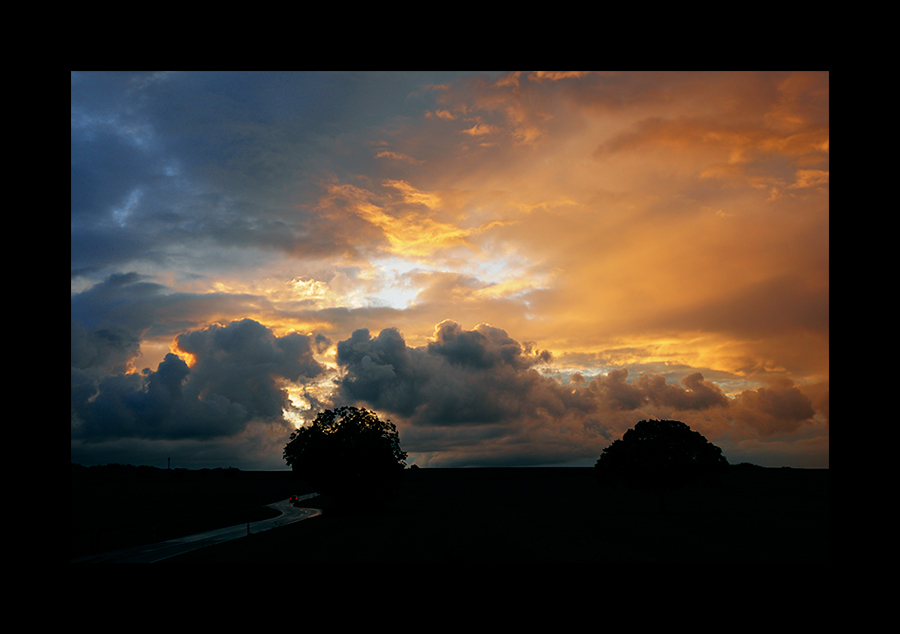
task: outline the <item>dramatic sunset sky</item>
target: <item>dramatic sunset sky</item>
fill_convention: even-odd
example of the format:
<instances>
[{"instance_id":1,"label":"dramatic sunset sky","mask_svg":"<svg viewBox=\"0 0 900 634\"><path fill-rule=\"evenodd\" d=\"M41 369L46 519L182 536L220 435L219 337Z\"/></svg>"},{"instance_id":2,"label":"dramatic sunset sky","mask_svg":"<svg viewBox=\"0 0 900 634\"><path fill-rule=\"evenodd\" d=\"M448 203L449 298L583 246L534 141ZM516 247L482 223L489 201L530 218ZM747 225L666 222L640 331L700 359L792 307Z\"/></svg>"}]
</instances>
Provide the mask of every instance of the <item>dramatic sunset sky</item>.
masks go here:
<instances>
[{"instance_id":1,"label":"dramatic sunset sky","mask_svg":"<svg viewBox=\"0 0 900 634\"><path fill-rule=\"evenodd\" d=\"M719 446L731 463L823 468L829 466L829 74L825 72L672 73L567 71L248 73L146 72L138 73L74 72L71 85L71 461L87 465L115 462L193 468L286 469L281 453L292 429L336 404L363 406L396 423L409 462L423 466L591 466L606 446L643 418L681 420Z\"/></svg>"}]
</instances>

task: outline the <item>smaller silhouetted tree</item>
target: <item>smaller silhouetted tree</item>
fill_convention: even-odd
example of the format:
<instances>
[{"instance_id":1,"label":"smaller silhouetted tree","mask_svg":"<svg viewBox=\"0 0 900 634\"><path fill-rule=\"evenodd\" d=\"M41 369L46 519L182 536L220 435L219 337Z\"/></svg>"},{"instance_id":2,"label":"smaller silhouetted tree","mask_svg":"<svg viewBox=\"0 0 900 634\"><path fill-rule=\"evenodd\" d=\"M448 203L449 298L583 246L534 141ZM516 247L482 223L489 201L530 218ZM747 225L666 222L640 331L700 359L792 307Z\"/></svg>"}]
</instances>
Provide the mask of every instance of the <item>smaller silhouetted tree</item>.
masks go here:
<instances>
[{"instance_id":1,"label":"smaller silhouetted tree","mask_svg":"<svg viewBox=\"0 0 900 634\"><path fill-rule=\"evenodd\" d=\"M391 421L383 421L373 412L359 408L346 406L320 412L312 423L293 432L283 452L283 457L296 474L309 482L319 493L332 495L350 506L370 505L384 499L398 484L404 470L407 454L401 450L397 429Z\"/></svg>"},{"instance_id":2,"label":"smaller silhouetted tree","mask_svg":"<svg viewBox=\"0 0 900 634\"><path fill-rule=\"evenodd\" d=\"M720 448L682 422L665 420L645 420L640 422L605 449L595 465L597 477L604 484L623 484L631 488L653 492L658 495L662 512L666 511L665 497L667 492L676 490L701 482L712 484L718 483L721 476L728 468L728 463Z\"/></svg>"}]
</instances>

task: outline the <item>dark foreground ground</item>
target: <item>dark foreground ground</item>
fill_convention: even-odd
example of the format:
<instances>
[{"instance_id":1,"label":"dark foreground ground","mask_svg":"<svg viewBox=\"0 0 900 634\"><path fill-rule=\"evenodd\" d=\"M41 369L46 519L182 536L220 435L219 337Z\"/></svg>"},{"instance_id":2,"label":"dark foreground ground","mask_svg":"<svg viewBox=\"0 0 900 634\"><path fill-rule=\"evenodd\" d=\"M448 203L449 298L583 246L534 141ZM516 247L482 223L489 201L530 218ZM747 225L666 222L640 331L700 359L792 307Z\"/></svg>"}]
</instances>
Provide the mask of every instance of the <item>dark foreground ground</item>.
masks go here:
<instances>
[{"instance_id":1,"label":"dark foreground ground","mask_svg":"<svg viewBox=\"0 0 900 634\"><path fill-rule=\"evenodd\" d=\"M333 511L327 500L320 500L327 512L319 517L172 558L165 563L218 562L573 562L826 562L829 558L829 494L827 470L770 469L732 469L720 488L695 488L670 495L667 514L662 514L655 497L625 489L603 489L594 481L592 469L424 469L411 471L392 503L382 512L347 516Z\"/></svg>"},{"instance_id":2,"label":"dark foreground ground","mask_svg":"<svg viewBox=\"0 0 900 634\"><path fill-rule=\"evenodd\" d=\"M171 470L125 465L86 468L73 465L71 473L71 514L70 525L72 558L162 541L224 527L270 518L278 514L264 505L288 499L291 495L311 492L287 472L245 472L234 469Z\"/></svg>"}]
</instances>

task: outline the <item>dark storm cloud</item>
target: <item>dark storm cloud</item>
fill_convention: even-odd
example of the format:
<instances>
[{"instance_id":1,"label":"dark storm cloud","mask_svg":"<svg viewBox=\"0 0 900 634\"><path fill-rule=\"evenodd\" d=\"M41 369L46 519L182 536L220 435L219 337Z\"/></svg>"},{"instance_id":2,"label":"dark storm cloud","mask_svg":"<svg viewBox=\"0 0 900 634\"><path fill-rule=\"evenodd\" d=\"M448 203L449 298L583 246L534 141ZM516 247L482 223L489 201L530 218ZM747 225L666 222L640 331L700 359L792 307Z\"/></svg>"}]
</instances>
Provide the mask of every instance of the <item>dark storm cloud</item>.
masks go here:
<instances>
[{"instance_id":1,"label":"dark storm cloud","mask_svg":"<svg viewBox=\"0 0 900 634\"><path fill-rule=\"evenodd\" d=\"M172 159L156 141L153 129L141 111L140 87L145 77L124 73L73 73L71 97L71 265L73 273L102 269L118 265L139 256L156 256L162 223L156 212L165 208L166 192L173 190Z\"/></svg>"},{"instance_id":2,"label":"dark storm cloud","mask_svg":"<svg viewBox=\"0 0 900 634\"><path fill-rule=\"evenodd\" d=\"M354 133L381 121L386 107L393 117L414 107L408 95L428 78L398 73L372 76L349 73L222 73L216 72L126 73L72 73L71 110L71 245L73 274L105 271L137 259L170 266L175 254L209 264L209 255L197 252L211 244L280 252L303 259L352 253L367 225L354 214L333 207L322 213L314 203L326 174L362 173L373 160L370 152L359 152Z\"/></svg>"},{"instance_id":3,"label":"dark storm cloud","mask_svg":"<svg viewBox=\"0 0 900 634\"><path fill-rule=\"evenodd\" d=\"M390 327L373 337L367 329L356 330L350 338L338 343L337 360L343 371L336 399L364 404L398 418L407 451L439 456L439 463L503 464L509 461L525 464L559 463L592 456L642 418L666 418L675 415L714 437L724 432L714 426L734 420L749 433L763 437L796 430L816 415L809 398L787 381L766 388L745 391L733 400L699 372L688 373L679 383L669 383L664 376L646 372L629 381L627 368L617 369L588 381L580 375L567 385L539 372L538 367L551 361L549 354L518 343L500 329L483 325L468 331L450 320L437 325L433 341L424 347L408 347L399 331Z\"/></svg>"},{"instance_id":4,"label":"dark storm cloud","mask_svg":"<svg viewBox=\"0 0 900 634\"><path fill-rule=\"evenodd\" d=\"M215 78L204 80L205 75L105 73L75 73L72 77L71 210L72 274L119 266L136 259L164 262L171 251L212 240L228 244L261 244L277 235L281 241L290 238L291 230L272 229L273 221L264 217L272 212L248 188L254 183L261 187L271 180L275 163L259 156L280 153L248 132L240 118L249 116L234 99L215 88ZM273 169L253 167L256 162ZM248 206L255 204L257 208L247 214Z\"/></svg>"},{"instance_id":5,"label":"dark storm cloud","mask_svg":"<svg viewBox=\"0 0 900 634\"><path fill-rule=\"evenodd\" d=\"M71 208L73 219L80 219L85 216L98 217L105 211L124 204L128 196L153 173L153 161L146 157L147 152L136 146L112 131L103 129L86 134L73 125L71 144Z\"/></svg>"},{"instance_id":6,"label":"dark storm cloud","mask_svg":"<svg viewBox=\"0 0 900 634\"><path fill-rule=\"evenodd\" d=\"M270 329L253 320L245 319L224 327L215 325L203 330L179 335L175 340L175 345L178 350L192 355L198 361L193 369L194 380L220 385L238 379L242 384L244 378L252 379L253 375L263 372L296 382L315 377L324 371L313 355L317 347L321 348L321 340L297 333L291 333L277 338Z\"/></svg>"},{"instance_id":7,"label":"dark storm cloud","mask_svg":"<svg viewBox=\"0 0 900 634\"><path fill-rule=\"evenodd\" d=\"M637 387L644 392L648 401L656 406L671 407L677 410L701 410L716 406L724 406L728 404L727 398L718 386L711 382L704 379L701 373L697 372L684 377L681 381L683 388L673 384L668 383L662 375L643 375L636 379Z\"/></svg>"},{"instance_id":8,"label":"dark storm cloud","mask_svg":"<svg viewBox=\"0 0 900 634\"><path fill-rule=\"evenodd\" d=\"M137 338L174 336L214 320L229 321L266 306L265 299L255 296L238 294L173 292L164 285L150 281L144 276L132 272L112 275L81 293L73 294L71 298L71 320L89 331L105 328L119 329Z\"/></svg>"},{"instance_id":9,"label":"dark storm cloud","mask_svg":"<svg viewBox=\"0 0 900 634\"><path fill-rule=\"evenodd\" d=\"M533 367L550 359L547 352L534 353L511 339L503 330L483 325L469 332L450 320L437 325L434 341L424 348L409 348L397 329L385 329L374 339L366 329L355 331L350 339L338 343L337 362L347 370L339 386L347 399L363 401L406 417L416 424L435 425L474 425L504 422L539 408L557 409L559 398L570 400L559 384L540 375Z\"/></svg>"},{"instance_id":10,"label":"dark storm cloud","mask_svg":"<svg viewBox=\"0 0 900 634\"><path fill-rule=\"evenodd\" d=\"M550 354L521 345L499 328L482 325L469 332L451 320L438 325L433 342L421 348L409 348L397 329L385 329L374 339L367 330L357 330L349 339L339 342L337 361L347 371L339 384L344 397L403 416L416 425L473 425L495 423L513 425L522 421L548 417L552 420L562 420L574 413L585 416L602 411L631 411L650 406L667 407L679 410L698 410L728 405L728 400L718 387L697 372L685 377L680 385L669 384L660 375L643 375L630 383L626 383L627 370L615 370L590 382L564 386L554 379L541 374L535 367L550 362Z\"/></svg>"},{"instance_id":11,"label":"dark storm cloud","mask_svg":"<svg viewBox=\"0 0 900 634\"><path fill-rule=\"evenodd\" d=\"M656 407L669 408L681 411L710 409L717 406L728 407L728 399L718 386L712 382L704 379L701 373L696 372L686 376L680 381L681 385L669 383L664 376L656 374L642 374L630 382L626 382L629 370L622 368L597 377L588 383L587 389L594 394L605 409L631 411L652 405Z\"/></svg>"},{"instance_id":12,"label":"dark storm cloud","mask_svg":"<svg viewBox=\"0 0 900 634\"><path fill-rule=\"evenodd\" d=\"M128 362L140 354L140 340L136 335L123 328L116 326L105 327L89 331L80 323L73 321L71 325L71 368L82 370L95 368L104 373L119 373L127 371Z\"/></svg>"},{"instance_id":13,"label":"dark storm cloud","mask_svg":"<svg viewBox=\"0 0 900 634\"><path fill-rule=\"evenodd\" d=\"M794 433L803 425L811 422L816 412L810 398L806 395L788 379L782 379L769 386L743 392L736 398L732 408L733 414L738 421L757 432L762 437L768 437L781 433ZM827 402L824 406L827 412Z\"/></svg>"},{"instance_id":14,"label":"dark storm cloud","mask_svg":"<svg viewBox=\"0 0 900 634\"><path fill-rule=\"evenodd\" d=\"M208 438L232 436L241 432L253 420L283 423L282 410L289 405L283 381L301 383L319 376L325 369L314 359L314 353L328 343L316 338L295 333L277 337L266 327L252 320L243 320L226 326L216 326L179 336L176 340L177 349L193 358L192 368L181 356L169 353L155 370L146 369L141 373L115 373L93 380L89 367L72 368L72 438L83 440L135 437L159 439ZM79 337L77 358L83 367L90 359L85 341L106 341L102 335L94 334ZM93 358L100 361L104 355L94 352ZM73 339L73 363L76 358Z\"/></svg>"},{"instance_id":15,"label":"dark storm cloud","mask_svg":"<svg viewBox=\"0 0 900 634\"><path fill-rule=\"evenodd\" d=\"M546 363L551 360L548 351L542 351L537 358L525 355L522 347L503 330L482 324L472 331L465 331L458 323L447 321L439 325L435 333L435 341L428 345L429 352L442 356L451 364L483 369L488 369L504 365L517 370L524 370L534 365L536 360Z\"/></svg>"},{"instance_id":16,"label":"dark storm cloud","mask_svg":"<svg viewBox=\"0 0 900 634\"><path fill-rule=\"evenodd\" d=\"M596 394L601 401L607 403L610 409L619 410L636 410L645 403L645 394L638 386L625 382L629 371L623 368L611 371L606 375L598 377L589 383L589 389Z\"/></svg>"},{"instance_id":17,"label":"dark storm cloud","mask_svg":"<svg viewBox=\"0 0 900 634\"><path fill-rule=\"evenodd\" d=\"M147 281L144 277L135 273L112 274L105 280L80 293L71 296L71 319L89 329L99 326L113 325L138 334L150 327L155 321L154 315L164 297L165 286Z\"/></svg>"}]
</instances>

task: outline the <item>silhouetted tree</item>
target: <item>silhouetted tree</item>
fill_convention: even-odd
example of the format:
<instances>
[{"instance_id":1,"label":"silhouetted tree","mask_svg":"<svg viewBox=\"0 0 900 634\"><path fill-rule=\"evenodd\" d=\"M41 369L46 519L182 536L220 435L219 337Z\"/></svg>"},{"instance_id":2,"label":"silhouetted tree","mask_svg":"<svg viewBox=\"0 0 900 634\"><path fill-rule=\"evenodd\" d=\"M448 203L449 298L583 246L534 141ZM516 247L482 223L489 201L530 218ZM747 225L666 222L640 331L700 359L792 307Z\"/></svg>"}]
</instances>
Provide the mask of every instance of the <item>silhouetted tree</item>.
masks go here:
<instances>
[{"instance_id":1,"label":"silhouetted tree","mask_svg":"<svg viewBox=\"0 0 900 634\"><path fill-rule=\"evenodd\" d=\"M623 484L631 488L650 491L658 494L662 512L666 512L665 493L700 482L715 484L729 466L720 448L682 422L665 420L645 420L640 422L605 449L595 465L596 473L601 482L607 484Z\"/></svg>"},{"instance_id":2,"label":"silhouetted tree","mask_svg":"<svg viewBox=\"0 0 900 634\"><path fill-rule=\"evenodd\" d=\"M401 450L397 428L389 420L383 421L373 412L360 408L346 406L320 412L312 423L293 432L282 456L297 475L307 480L319 493L332 495L344 502L356 505L373 503L384 498L398 483L402 475L407 454Z\"/></svg>"}]
</instances>

